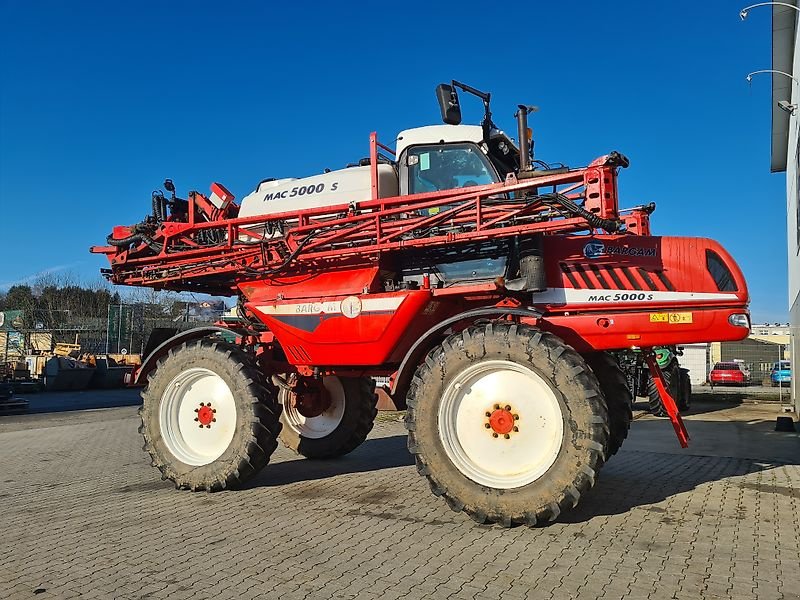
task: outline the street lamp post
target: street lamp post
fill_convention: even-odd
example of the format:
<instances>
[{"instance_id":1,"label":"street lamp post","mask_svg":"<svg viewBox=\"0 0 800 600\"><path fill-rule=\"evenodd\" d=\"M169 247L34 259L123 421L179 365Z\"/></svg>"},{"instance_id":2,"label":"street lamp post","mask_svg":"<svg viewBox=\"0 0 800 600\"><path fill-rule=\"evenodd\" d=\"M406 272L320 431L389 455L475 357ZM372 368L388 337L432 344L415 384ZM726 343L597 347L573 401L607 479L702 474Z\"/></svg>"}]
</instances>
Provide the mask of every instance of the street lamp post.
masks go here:
<instances>
[{"instance_id":1,"label":"street lamp post","mask_svg":"<svg viewBox=\"0 0 800 600\"><path fill-rule=\"evenodd\" d=\"M800 13L800 8L792 4L781 2L763 2L744 7L739 14L741 19L745 20L750 10L757 7L766 6L781 6L794 9ZM779 74L790 78L796 83L800 83L792 74L783 71L771 69L765 69L749 73L746 77L747 82L751 82L753 75L764 73ZM778 102L778 107L794 116L797 109L797 105L785 100Z\"/></svg>"},{"instance_id":2,"label":"street lamp post","mask_svg":"<svg viewBox=\"0 0 800 600\"><path fill-rule=\"evenodd\" d=\"M751 83L753 75L764 73L770 73L783 75L791 79L796 83L800 83L795 77L788 73L782 71L771 69L765 69L752 72L747 75L746 80ZM792 104L786 100L782 100L777 102L778 107L782 110L794 116L798 107L797 104Z\"/></svg>"},{"instance_id":3,"label":"street lamp post","mask_svg":"<svg viewBox=\"0 0 800 600\"><path fill-rule=\"evenodd\" d=\"M794 9L800 13L800 8L792 4L781 2L761 2L744 8L740 11L739 15L741 20L745 20L750 10L757 7L774 5L781 6Z\"/></svg>"},{"instance_id":4,"label":"street lamp post","mask_svg":"<svg viewBox=\"0 0 800 600\"><path fill-rule=\"evenodd\" d=\"M796 83L800 83L794 76L788 73L782 71L771 69L765 69L761 70L758 70L750 73L746 76L746 80L751 83L753 74L754 75L765 73L774 73L786 76L793 80Z\"/></svg>"}]
</instances>

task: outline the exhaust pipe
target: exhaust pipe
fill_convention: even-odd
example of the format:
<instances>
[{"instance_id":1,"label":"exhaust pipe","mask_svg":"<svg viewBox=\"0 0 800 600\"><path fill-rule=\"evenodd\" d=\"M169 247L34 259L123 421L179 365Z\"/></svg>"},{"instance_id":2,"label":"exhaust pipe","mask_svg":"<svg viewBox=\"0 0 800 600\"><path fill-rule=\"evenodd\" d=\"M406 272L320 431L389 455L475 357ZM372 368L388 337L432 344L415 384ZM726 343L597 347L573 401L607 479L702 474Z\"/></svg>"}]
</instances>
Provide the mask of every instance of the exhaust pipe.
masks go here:
<instances>
[{"instance_id":1,"label":"exhaust pipe","mask_svg":"<svg viewBox=\"0 0 800 600\"><path fill-rule=\"evenodd\" d=\"M528 128L528 121L527 117L529 113L538 110L534 106L518 105L518 110L515 114L518 124L518 135L520 156L519 167L520 172L531 170L532 141L530 138L530 132Z\"/></svg>"}]
</instances>

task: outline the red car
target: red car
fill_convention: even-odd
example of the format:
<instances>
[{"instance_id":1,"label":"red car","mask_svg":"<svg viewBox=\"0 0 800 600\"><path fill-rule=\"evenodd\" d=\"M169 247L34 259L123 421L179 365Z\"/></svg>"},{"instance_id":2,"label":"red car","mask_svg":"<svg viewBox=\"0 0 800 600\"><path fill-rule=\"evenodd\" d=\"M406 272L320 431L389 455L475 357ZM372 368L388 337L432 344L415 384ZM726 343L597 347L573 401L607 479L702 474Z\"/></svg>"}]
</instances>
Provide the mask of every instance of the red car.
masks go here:
<instances>
[{"instance_id":1,"label":"red car","mask_svg":"<svg viewBox=\"0 0 800 600\"><path fill-rule=\"evenodd\" d=\"M709 375L709 381L711 385L721 385L725 384L732 385L745 385L749 378L742 368L739 363L731 362L720 362L715 364Z\"/></svg>"}]
</instances>

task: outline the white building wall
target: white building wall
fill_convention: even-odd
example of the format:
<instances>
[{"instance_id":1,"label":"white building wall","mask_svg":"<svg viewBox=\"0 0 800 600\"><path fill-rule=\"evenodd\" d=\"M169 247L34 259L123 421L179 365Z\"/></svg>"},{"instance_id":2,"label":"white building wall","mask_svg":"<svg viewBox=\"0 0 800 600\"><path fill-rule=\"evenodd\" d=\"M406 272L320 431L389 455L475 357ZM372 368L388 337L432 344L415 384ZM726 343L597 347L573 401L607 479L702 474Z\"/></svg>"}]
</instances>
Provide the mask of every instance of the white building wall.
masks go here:
<instances>
[{"instance_id":1,"label":"white building wall","mask_svg":"<svg viewBox=\"0 0 800 600\"><path fill-rule=\"evenodd\" d=\"M798 129L800 125L800 108L795 115L790 117L786 175L787 187L787 225L789 274L788 272L789 303L790 307L794 304L800 292L800 257L798 253L798 245L800 234L800 225L798 221L798 177L800 173L798 166ZM796 35L793 68L793 75L800 81L800 45ZM792 104L800 105L800 90L798 84L792 86Z\"/></svg>"},{"instance_id":2,"label":"white building wall","mask_svg":"<svg viewBox=\"0 0 800 600\"><path fill-rule=\"evenodd\" d=\"M792 397L795 412L800 413L800 384L798 370L800 367L800 294L795 299L790 312L790 317L793 328L790 354L790 358L792 365Z\"/></svg>"},{"instance_id":3,"label":"white building wall","mask_svg":"<svg viewBox=\"0 0 800 600\"><path fill-rule=\"evenodd\" d=\"M795 410L800 412L800 384L798 380L798 372L800 348L800 207L798 202L800 169L800 134L800 108L790 119L786 172L787 192L786 214L787 219L788 257L788 279L790 318L793 334L791 355L793 376L792 393ZM793 65L792 72L796 79L800 79L800 46L798 40L796 23L795 31ZM792 88L792 104L796 105L800 104L800 86L795 82Z\"/></svg>"},{"instance_id":4,"label":"white building wall","mask_svg":"<svg viewBox=\"0 0 800 600\"><path fill-rule=\"evenodd\" d=\"M701 385L706 382L710 368L708 359L709 357L709 344L688 344L681 346L684 354L678 359L681 367L688 369L690 380L693 385Z\"/></svg>"}]
</instances>

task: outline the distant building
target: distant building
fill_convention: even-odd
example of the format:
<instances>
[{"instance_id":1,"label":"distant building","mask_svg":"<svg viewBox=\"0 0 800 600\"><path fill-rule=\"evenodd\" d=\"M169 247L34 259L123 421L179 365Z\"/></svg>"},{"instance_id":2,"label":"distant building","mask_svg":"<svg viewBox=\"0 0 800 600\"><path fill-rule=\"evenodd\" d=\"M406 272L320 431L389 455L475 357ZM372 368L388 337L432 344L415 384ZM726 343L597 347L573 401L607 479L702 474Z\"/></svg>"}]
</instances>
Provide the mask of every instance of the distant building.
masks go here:
<instances>
[{"instance_id":1,"label":"distant building","mask_svg":"<svg viewBox=\"0 0 800 600\"><path fill-rule=\"evenodd\" d=\"M751 329L751 333L746 339L733 342L716 342L704 344L687 344L679 346L683 354L679 359L681 366L689 370L690 379L693 385L700 385L707 382L710 371L716 362L742 362L751 370L752 384L770 384L767 380L775 362L791 358L790 327L786 324L754 324Z\"/></svg>"},{"instance_id":2,"label":"distant building","mask_svg":"<svg viewBox=\"0 0 800 600\"><path fill-rule=\"evenodd\" d=\"M732 342L725 342L712 344L712 356L713 362L740 362L747 366L750 371L752 383L770 385L769 378L772 367L778 361L788 358L787 345L774 339L765 338L761 339L752 336L743 340ZM772 336L776 338L781 336Z\"/></svg>"},{"instance_id":3,"label":"distant building","mask_svg":"<svg viewBox=\"0 0 800 600\"><path fill-rule=\"evenodd\" d=\"M784 324L767 324L761 325L755 324L751 326L751 331L750 338L755 339L774 344L781 344L787 346L791 345L791 328L789 323Z\"/></svg>"},{"instance_id":4,"label":"distant building","mask_svg":"<svg viewBox=\"0 0 800 600\"><path fill-rule=\"evenodd\" d=\"M777 323L773 324L766 323L768 324L751 324L751 336L774 336L778 335L783 336L789 336L791 332L791 327L789 323L781 324Z\"/></svg>"},{"instance_id":5,"label":"distant building","mask_svg":"<svg viewBox=\"0 0 800 600\"><path fill-rule=\"evenodd\" d=\"M797 375L798 357L800 349L800 336L797 331L800 326L800 203L797 198L800 193L800 134L800 89L800 52L798 48L798 10L776 4L772 6L772 69L791 75L772 74L771 172L786 172L786 210L788 233L788 272L790 319L792 333L791 337L792 383L792 397L795 410L800 412L800 386ZM795 4L791 1L783 3Z\"/></svg>"}]
</instances>

